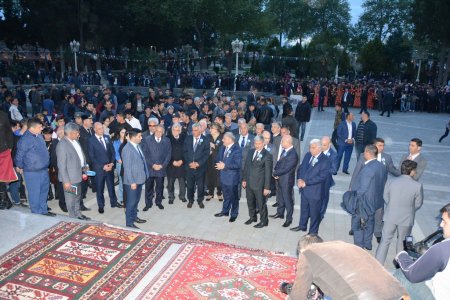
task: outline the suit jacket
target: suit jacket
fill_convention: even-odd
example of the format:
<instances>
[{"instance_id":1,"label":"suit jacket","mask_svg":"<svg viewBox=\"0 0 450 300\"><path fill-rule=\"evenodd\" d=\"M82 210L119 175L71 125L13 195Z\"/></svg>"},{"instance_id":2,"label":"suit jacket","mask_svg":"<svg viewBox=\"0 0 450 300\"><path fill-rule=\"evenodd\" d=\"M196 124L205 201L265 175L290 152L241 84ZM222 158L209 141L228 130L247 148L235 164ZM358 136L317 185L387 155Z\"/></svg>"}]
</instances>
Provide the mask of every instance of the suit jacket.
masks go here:
<instances>
[{"instance_id":1,"label":"suit jacket","mask_svg":"<svg viewBox=\"0 0 450 300\"><path fill-rule=\"evenodd\" d=\"M53 139L49 149L50 157L50 166L48 167L56 169L58 168L57 162L57 159L56 148L59 142L59 140L57 139Z\"/></svg>"},{"instance_id":2,"label":"suit jacket","mask_svg":"<svg viewBox=\"0 0 450 300\"><path fill-rule=\"evenodd\" d=\"M381 155L381 162L386 169L386 172L396 177L401 175L401 173L393 164L392 157L388 154L383 152ZM350 190L354 190L358 179L359 173L360 173L363 166L364 166L365 160L363 156L361 156L359 160L357 162L354 169L351 180L350 185ZM387 181L387 176L386 179Z\"/></svg>"},{"instance_id":3,"label":"suit jacket","mask_svg":"<svg viewBox=\"0 0 450 300\"><path fill-rule=\"evenodd\" d=\"M69 183L74 184L82 182L82 168L80 160L75 148L66 136L57 143L56 150L58 173L58 180L63 183ZM85 161L87 160L83 152L83 154Z\"/></svg>"},{"instance_id":4,"label":"suit jacket","mask_svg":"<svg viewBox=\"0 0 450 300\"><path fill-rule=\"evenodd\" d=\"M222 145L215 159L216 162L224 162L225 168L219 171L220 175L220 180L223 185L238 185L241 180L240 172L242 163L242 152L241 148L237 144L233 144L225 157L225 153L226 147Z\"/></svg>"},{"instance_id":5,"label":"suit jacket","mask_svg":"<svg viewBox=\"0 0 450 300\"><path fill-rule=\"evenodd\" d=\"M278 180L281 187L287 187L292 188L295 183L295 173L298 162L298 156L294 148L291 148L288 152L281 156L279 160L276 163L273 172L273 176L279 177Z\"/></svg>"},{"instance_id":6,"label":"suit jacket","mask_svg":"<svg viewBox=\"0 0 450 300\"><path fill-rule=\"evenodd\" d=\"M364 152L364 147L369 144L372 144L375 139L377 136L377 126L373 121L369 119L365 124L361 121L358 125L359 127L360 125L364 126L363 140L361 144L357 141L355 146L359 148L360 152Z\"/></svg>"},{"instance_id":7,"label":"suit jacket","mask_svg":"<svg viewBox=\"0 0 450 300\"><path fill-rule=\"evenodd\" d=\"M416 175L412 178L414 178L414 180L418 181L422 175L427 165L427 161L423 154L419 154L414 160L417 164ZM401 166L404 160L408 159L409 154L405 154L402 158L399 165L399 169L401 170Z\"/></svg>"},{"instance_id":8,"label":"suit jacket","mask_svg":"<svg viewBox=\"0 0 450 300\"><path fill-rule=\"evenodd\" d=\"M88 151L88 147L89 139L92 135L93 134L93 130L90 132L87 130L82 126L80 126L80 129L79 134L80 132L79 142L85 154L86 153L87 155ZM88 163L91 164L89 156L88 159Z\"/></svg>"},{"instance_id":9,"label":"suit jacket","mask_svg":"<svg viewBox=\"0 0 450 300\"><path fill-rule=\"evenodd\" d=\"M392 175L397 177L401 175L401 171L395 167L391 156L388 154L383 152L381 155L381 163L385 166L388 173Z\"/></svg>"},{"instance_id":10,"label":"suit jacket","mask_svg":"<svg viewBox=\"0 0 450 300\"><path fill-rule=\"evenodd\" d=\"M261 150L258 157L253 160L256 149L251 149L248 154L245 163L243 181L247 181L247 188L251 187L249 188L260 190L266 189L270 190L270 183L272 175L273 163L273 159L271 154L265 149Z\"/></svg>"},{"instance_id":11,"label":"suit jacket","mask_svg":"<svg viewBox=\"0 0 450 300\"><path fill-rule=\"evenodd\" d=\"M273 143L274 147L273 152L273 157L274 163L275 165L278 159L278 156L280 148L281 140L282 139L281 135L280 135L275 138L274 139ZM297 154L299 160L297 164L297 168L300 161L301 154L300 141L298 138L292 137L292 141L293 147L295 150Z\"/></svg>"},{"instance_id":12,"label":"suit jacket","mask_svg":"<svg viewBox=\"0 0 450 300\"><path fill-rule=\"evenodd\" d=\"M348 132L347 121L345 120L341 122L340 123L337 128L337 141L339 146L341 146L345 145L345 140L348 139L349 131ZM355 122L352 122L352 138L355 139L356 135L356 126Z\"/></svg>"},{"instance_id":13,"label":"suit jacket","mask_svg":"<svg viewBox=\"0 0 450 300\"><path fill-rule=\"evenodd\" d=\"M184 144L186 136L186 134L181 133L178 139L175 139L172 134L168 137L171 143L171 158L169 164L167 168L167 176L177 178L186 176L185 175L186 170L184 165L184 162L181 166L177 167L173 165L173 162L176 161L180 160L184 161Z\"/></svg>"},{"instance_id":14,"label":"suit jacket","mask_svg":"<svg viewBox=\"0 0 450 300\"><path fill-rule=\"evenodd\" d=\"M145 157L147 164L150 177L166 177L166 171L171 159L171 144L170 140L166 137L162 137L159 144L153 136L147 136L141 143L141 148ZM163 166L161 170L156 171L151 167L155 164L159 164Z\"/></svg>"},{"instance_id":15,"label":"suit jacket","mask_svg":"<svg viewBox=\"0 0 450 300\"><path fill-rule=\"evenodd\" d=\"M145 166L146 162L145 161L145 157L143 157L145 163L143 163L139 153L135 147L129 142L123 147L121 155L123 166L124 173L123 178L123 183L127 185L136 184L144 184L147 178L145 171Z\"/></svg>"},{"instance_id":16,"label":"suit jacket","mask_svg":"<svg viewBox=\"0 0 450 300\"><path fill-rule=\"evenodd\" d=\"M243 169L245 164L245 163L249 150L254 148L253 139L254 141L254 135L253 135L249 133L246 140L246 144L242 149L241 147L242 152L241 169ZM239 142L239 141L241 137L239 134L236 134L235 137L235 142L239 147L241 146Z\"/></svg>"},{"instance_id":17,"label":"suit jacket","mask_svg":"<svg viewBox=\"0 0 450 300\"><path fill-rule=\"evenodd\" d=\"M292 116L286 116L286 117L282 119L282 126L285 127L289 128L290 132L290 135L295 138L297 138L299 137L299 133L298 131L299 127L297 122L295 118Z\"/></svg>"},{"instance_id":18,"label":"suit jacket","mask_svg":"<svg viewBox=\"0 0 450 300\"><path fill-rule=\"evenodd\" d=\"M387 174L386 170L382 164L375 159L375 160L370 161L366 164L364 164L360 172L356 183L354 189L357 193L358 201L359 201L363 211L361 213L368 216L375 214L376 210L383 207L384 202L383 197L384 188Z\"/></svg>"},{"instance_id":19,"label":"suit jacket","mask_svg":"<svg viewBox=\"0 0 450 300\"><path fill-rule=\"evenodd\" d=\"M408 175L401 175L400 177L389 180L386 184L384 192L385 210L383 220L384 222L401 226L414 226L415 211L421 207L423 203L423 188L421 184Z\"/></svg>"},{"instance_id":20,"label":"suit jacket","mask_svg":"<svg viewBox=\"0 0 450 300\"><path fill-rule=\"evenodd\" d=\"M188 172L192 172L196 173L201 172L201 173L205 172L206 167L208 158L210 153L210 148L209 139L206 139L204 136L200 135L198 144L195 151L193 148L194 144L194 140L193 136L187 136L185 140L184 147L184 157L185 167ZM189 164L194 161L198 163L199 167L196 170L189 168Z\"/></svg>"},{"instance_id":21,"label":"suit jacket","mask_svg":"<svg viewBox=\"0 0 450 300\"><path fill-rule=\"evenodd\" d=\"M297 171L297 179L301 179L305 181L306 186L300 190L301 194L307 198L311 200L321 200L322 195L325 188L325 184L329 176L331 167L331 163L329 158L322 153L321 152L317 158L317 162L313 166L310 162L312 156L310 152L308 152L303 159L303 160Z\"/></svg>"},{"instance_id":22,"label":"suit jacket","mask_svg":"<svg viewBox=\"0 0 450 300\"><path fill-rule=\"evenodd\" d=\"M330 170L330 174L326 182L325 187L329 189L330 188L335 185L335 183L333 179L333 175L336 175L338 167L337 153L336 152L333 148L330 147L327 154L324 153L325 156L330 160L331 166Z\"/></svg>"},{"instance_id":23,"label":"suit jacket","mask_svg":"<svg viewBox=\"0 0 450 300\"><path fill-rule=\"evenodd\" d=\"M112 143L109 137L104 134L103 139L106 145L106 149L100 142L95 135L94 135L89 138L88 147L88 155L90 159L92 169L97 173L104 172L103 169L104 165L112 163L115 163L115 151Z\"/></svg>"}]
</instances>

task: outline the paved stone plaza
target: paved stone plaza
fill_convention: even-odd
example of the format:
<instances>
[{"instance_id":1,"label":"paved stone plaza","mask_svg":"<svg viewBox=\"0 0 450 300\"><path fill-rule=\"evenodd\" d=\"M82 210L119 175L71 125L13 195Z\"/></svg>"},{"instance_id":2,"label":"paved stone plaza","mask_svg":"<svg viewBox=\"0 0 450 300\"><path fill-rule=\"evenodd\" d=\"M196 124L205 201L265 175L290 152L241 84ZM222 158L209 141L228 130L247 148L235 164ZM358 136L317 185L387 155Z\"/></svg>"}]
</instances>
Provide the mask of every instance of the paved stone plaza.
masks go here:
<instances>
[{"instance_id":1,"label":"paved stone plaza","mask_svg":"<svg viewBox=\"0 0 450 300\"><path fill-rule=\"evenodd\" d=\"M164 200L165 210L159 210L156 206L146 212L141 211L144 205L143 198L140 204L139 217L147 220L147 224L138 224L141 229L148 232L186 236L257 248L279 251L294 255L298 239L303 233L294 232L282 227L283 220L269 220L269 227L258 229L243 224L249 218L245 197L242 197L239 218L233 223L229 223L227 217L217 218L213 214L220 212L222 203L215 199L205 203L205 209L200 209L195 203L192 209L187 208L185 203L176 200L174 205L170 205ZM411 113L394 113L390 118L378 116L377 111L371 111L373 120L378 126L378 135L386 140L385 151L392 155L397 166L402 154L408 153L408 143L411 138L418 137L424 141L423 152L429 162L421 181L424 185L425 199L423 207L418 211L413 233L416 241L434 231L438 225L438 211L442 206L450 201L450 173L449 169L450 137L439 144L438 139L443 132L449 116L445 114ZM1 231L0 238L3 242L0 248L1 254L42 231L46 228L62 220L71 221L71 219L64 217L58 206L57 201L53 200L48 204L59 216L55 218L31 215L28 209L14 208L8 211L0 211L0 222L5 230ZM342 240L352 243L352 237L348 235L350 224L350 218L340 207L342 194L348 187L351 177L340 172L335 177L336 185L331 191L330 203L319 233L326 240ZM324 113L313 112L312 121L307 127L305 141L302 146L302 156L307 150L309 140L331 134L334 117L334 109L328 107ZM93 210L85 214L94 220L120 226L125 226L125 216L122 209L105 207L105 213L101 216L97 211L96 195L89 192L85 204ZM295 194L295 207L293 228L299 222L299 196L297 188ZM273 214L276 210L270 206L275 202L273 197L269 201L269 214ZM387 267L394 255L393 245L387 260ZM350 169L355 165L356 157L353 153ZM374 238L374 247L373 254L376 249L376 242Z\"/></svg>"}]
</instances>

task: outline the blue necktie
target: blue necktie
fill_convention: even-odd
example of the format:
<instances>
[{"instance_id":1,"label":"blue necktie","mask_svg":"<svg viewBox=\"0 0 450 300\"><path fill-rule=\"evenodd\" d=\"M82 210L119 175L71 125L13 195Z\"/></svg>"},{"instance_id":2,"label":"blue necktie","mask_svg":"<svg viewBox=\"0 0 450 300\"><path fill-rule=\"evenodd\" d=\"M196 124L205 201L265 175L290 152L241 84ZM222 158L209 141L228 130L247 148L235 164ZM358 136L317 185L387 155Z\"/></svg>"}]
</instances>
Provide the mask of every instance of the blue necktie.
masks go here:
<instances>
[{"instance_id":1,"label":"blue necktie","mask_svg":"<svg viewBox=\"0 0 450 300\"><path fill-rule=\"evenodd\" d=\"M143 163L144 167L144 169L146 177L147 178L149 173L148 170L147 165L140 149L138 145L137 148L137 149Z\"/></svg>"},{"instance_id":2,"label":"blue necktie","mask_svg":"<svg viewBox=\"0 0 450 300\"><path fill-rule=\"evenodd\" d=\"M241 143L240 147L242 148L245 147L245 137L243 137Z\"/></svg>"},{"instance_id":3,"label":"blue necktie","mask_svg":"<svg viewBox=\"0 0 450 300\"><path fill-rule=\"evenodd\" d=\"M195 142L193 147L194 153L196 149L198 144L199 139L197 138L195 138Z\"/></svg>"},{"instance_id":4,"label":"blue necktie","mask_svg":"<svg viewBox=\"0 0 450 300\"><path fill-rule=\"evenodd\" d=\"M286 151L284 148L281 153L281 154L280 158L284 157L286 153Z\"/></svg>"}]
</instances>

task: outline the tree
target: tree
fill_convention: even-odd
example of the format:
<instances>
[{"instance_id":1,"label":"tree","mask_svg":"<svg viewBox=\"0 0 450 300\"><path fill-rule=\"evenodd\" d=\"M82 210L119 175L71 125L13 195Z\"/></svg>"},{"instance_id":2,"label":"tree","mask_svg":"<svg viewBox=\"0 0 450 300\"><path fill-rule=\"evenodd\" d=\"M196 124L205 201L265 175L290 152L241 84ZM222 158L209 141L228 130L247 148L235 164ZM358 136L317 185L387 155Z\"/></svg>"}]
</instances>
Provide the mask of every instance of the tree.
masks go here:
<instances>
[{"instance_id":1,"label":"tree","mask_svg":"<svg viewBox=\"0 0 450 300\"><path fill-rule=\"evenodd\" d=\"M332 37L335 43L347 44L349 37L350 13L350 8L347 0L311 0L311 6L313 10L314 17L317 21L314 33L322 35L324 34L329 37Z\"/></svg>"},{"instance_id":2,"label":"tree","mask_svg":"<svg viewBox=\"0 0 450 300\"><path fill-rule=\"evenodd\" d=\"M370 38L385 41L389 35L398 30L409 33L411 30L409 14L412 0L365 0L362 6L364 10L359 19L358 26Z\"/></svg>"},{"instance_id":3,"label":"tree","mask_svg":"<svg viewBox=\"0 0 450 300\"><path fill-rule=\"evenodd\" d=\"M362 65L363 72L367 73L371 73L378 74L382 72L385 72L388 66L388 59L385 53L385 45L379 39L375 39L368 42L361 50L360 57L359 59Z\"/></svg>"}]
</instances>

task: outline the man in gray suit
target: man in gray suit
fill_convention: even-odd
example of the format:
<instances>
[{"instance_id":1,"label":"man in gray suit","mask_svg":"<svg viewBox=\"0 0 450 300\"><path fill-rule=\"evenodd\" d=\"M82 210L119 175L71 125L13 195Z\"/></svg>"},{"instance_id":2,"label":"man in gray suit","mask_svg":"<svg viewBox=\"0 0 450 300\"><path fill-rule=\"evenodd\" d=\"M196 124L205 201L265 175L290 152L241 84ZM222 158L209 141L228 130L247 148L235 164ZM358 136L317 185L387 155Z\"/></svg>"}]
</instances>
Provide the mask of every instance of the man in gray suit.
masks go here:
<instances>
[{"instance_id":1,"label":"man in gray suit","mask_svg":"<svg viewBox=\"0 0 450 300\"><path fill-rule=\"evenodd\" d=\"M64 127L64 131L65 137L59 141L56 148L58 171L58 178L60 182L62 182L65 193L65 201L70 218L77 218L83 220L88 220L91 219L81 214L80 209L80 204L82 197L81 182L82 184L82 173L86 166L86 157L78 141L79 135L79 126L74 123L67 123Z\"/></svg>"},{"instance_id":2,"label":"man in gray suit","mask_svg":"<svg viewBox=\"0 0 450 300\"><path fill-rule=\"evenodd\" d=\"M376 259L383 265L384 265L391 241L396 233L397 236L396 253L404 250L403 243L406 236L410 235L414 223L415 213L421 206L423 202L423 188L421 184L413 179L417 166L416 162L409 160L405 160L401 166L401 176L387 182L384 192L385 210L383 219L384 223L382 231L382 235L381 242L378 247L376 253Z\"/></svg>"},{"instance_id":3,"label":"man in gray suit","mask_svg":"<svg viewBox=\"0 0 450 300\"><path fill-rule=\"evenodd\" d=\"M416 173L413 178L414 180L418 181L422 175L427 165L427 161L425 157L420 152L423 144L421 139L417 138L412 138L409 144L409 155L404 155L401 160L400 162L400 166L401 166L404 160L412 160L416 162L417 164L417 168L415 173Z\"/></svg>"}]
</instances>

